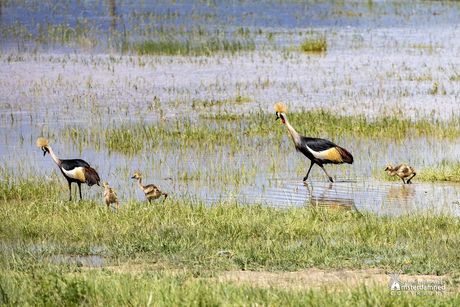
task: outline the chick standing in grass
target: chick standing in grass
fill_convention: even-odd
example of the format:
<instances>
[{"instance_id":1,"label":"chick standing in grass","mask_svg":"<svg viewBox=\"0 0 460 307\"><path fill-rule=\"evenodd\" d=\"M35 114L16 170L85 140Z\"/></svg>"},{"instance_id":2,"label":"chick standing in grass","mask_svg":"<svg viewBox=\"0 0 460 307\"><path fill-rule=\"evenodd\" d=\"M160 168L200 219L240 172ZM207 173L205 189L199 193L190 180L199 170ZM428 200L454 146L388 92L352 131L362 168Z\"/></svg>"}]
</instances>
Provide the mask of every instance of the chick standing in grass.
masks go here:
<instances>
[{"instance_id":1,"label":"chick standing in grass","mask_svg":"<svg viewBox=\"0 0 460 307\"><path fill-rule=\"evenodd\" d=\"M141 175L138 171L137 173L132 176L131 179L137 179L139 188L144 192L147 199L151 204L151 201L160 198L163 194L165 197L163 201L167 198L168 194L161 191L156 186L152 184L147 185L143 186L141 182L142 178Z\"/></svg>"},{"instance_id":2,"label":"chick standing in grass","mask_svg":"<svg viewBox=\"0 0 460 307\"><path fill-rule=\"evenodd\" d=\"M109 187L109 182L105 181L104 184L105 189L104 196L107 207L109 209L110 204L116 203L116 212L118 215L118 197L116 191L112 188Z\"/></svg>"},{"instance_id":3,"label":"chick standing in grass","mask_svg":"<svg viewBox=\"0 0 460 307\"><path fill-rule=\"evenodd\" d=\"M399 165L394 168L393 168L391 164L390 164L386 166L385 170L388 174L390 176L394 176L396 175L401 178L404 184L410 184L412 179L416 174L414 167L411 167L404 164ZM407 182L403 179L410 176L413 175L407 181Z\"/></svg>"}]
</instances>

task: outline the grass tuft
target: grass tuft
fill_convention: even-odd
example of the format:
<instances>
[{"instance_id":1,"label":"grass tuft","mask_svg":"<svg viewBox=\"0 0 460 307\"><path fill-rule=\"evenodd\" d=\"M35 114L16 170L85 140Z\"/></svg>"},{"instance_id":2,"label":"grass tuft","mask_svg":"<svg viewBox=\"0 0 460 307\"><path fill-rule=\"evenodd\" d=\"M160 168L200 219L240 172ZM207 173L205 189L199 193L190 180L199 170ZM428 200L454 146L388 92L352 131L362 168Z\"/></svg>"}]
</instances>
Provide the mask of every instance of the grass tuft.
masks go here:
<instances>
[{"instance_id":1,"label":"grass tuft","mask_svg":"<svg viewBox=\"0 0 460 307\"><path fill-rule=\"evenodd\" d=\"M328 47L326 35L325 34L323 35L319 35L315 37L308 37L304 39L300 46L300 50L304 52L322 52L327 51L327 47Z\"/></svg>"}]
</instances>

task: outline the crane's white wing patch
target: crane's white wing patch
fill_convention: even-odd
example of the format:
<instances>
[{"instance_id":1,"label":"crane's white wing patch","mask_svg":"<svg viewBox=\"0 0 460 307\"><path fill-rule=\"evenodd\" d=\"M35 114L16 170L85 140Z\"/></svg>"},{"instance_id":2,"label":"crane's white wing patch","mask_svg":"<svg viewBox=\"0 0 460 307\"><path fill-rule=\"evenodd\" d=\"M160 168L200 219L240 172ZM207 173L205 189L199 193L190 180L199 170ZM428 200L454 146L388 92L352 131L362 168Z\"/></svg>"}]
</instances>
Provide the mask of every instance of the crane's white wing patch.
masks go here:
<instances>
[{"instance_id":1,"label":"crane's white wing patch","mask_svg":"<svg viewBox=\"0 0 460 307\"><path fill-rule=\"evenodd\" d=\"M341 156L339 151L334 147L321 151L315 151L311 149L311 148L307 146L307 149L312 153L314 157L318 159L329 160L333 162L338 163L343 162L343 160Z\"/></svg>"},{"instance_id":2,"label":"crane's white wing patch","mask_svg":"<svg viewBox=\"0 0 460 307\"><path fill-rule=\"evenodd\" d=\"M71 178L76 179L82 182L86 182L85 181L84 171L82 167L78 167L71 170L66 170L62 168L62 170L67 176Z\"/></svg>"}]
</instances>

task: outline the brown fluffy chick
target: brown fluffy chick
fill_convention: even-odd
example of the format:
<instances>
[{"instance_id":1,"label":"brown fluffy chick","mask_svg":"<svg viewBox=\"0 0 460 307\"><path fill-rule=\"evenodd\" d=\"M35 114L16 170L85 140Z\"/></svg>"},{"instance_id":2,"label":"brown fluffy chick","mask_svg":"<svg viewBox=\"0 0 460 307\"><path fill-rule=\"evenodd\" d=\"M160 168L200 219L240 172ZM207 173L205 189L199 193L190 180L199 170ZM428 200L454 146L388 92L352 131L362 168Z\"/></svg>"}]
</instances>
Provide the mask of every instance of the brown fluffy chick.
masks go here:
<instances>
[{"instance_id":1,"label":"brown fluffy chick","mask_svg":"<svg viewBox=\"0 0 460 307\"><path fill-rule=\"evenodd\" d=\"M165 197L163 201L167 198L168 194L163 192L158 189L158 187L153 184L146 185L144 186L141 181L142 180L141 173L138 172L132 176L131 179L137 179L139 188L144 192L147 199L151 204L151 201L160 198L163 194Z\"/></svg>"},{"instance_id":2,"label":"brown fluffy chick","mask_svg":"<svg viewBox=\"0 0 460 307\"><path fill-rule=\"evenodd\" d=\"M388 175L390 176L394 176L396 175L401 178L404 184L410 184L412 179L416 174L414 167L411 167L404 164L399 165L394 168L393 168L391 164L390 164L386 166L385 171L387 171ZM413 175L407 181L407 182L403 179L410 176Z\"/></svg>"},{"instance_id":3,"label":"brown fluffy chick","mask_svg":"<svg viewBox=\"0 0 460 307\"><path fill-rule=\"evenodd\" d=\"M104 185L105 189L104 196L107 207L109 209L110 204L116 203L116 212L118 215L118 197L116 191L112 188L109 187L109 182L105 181L103 185Z\"/></svg>"}]
</instances>

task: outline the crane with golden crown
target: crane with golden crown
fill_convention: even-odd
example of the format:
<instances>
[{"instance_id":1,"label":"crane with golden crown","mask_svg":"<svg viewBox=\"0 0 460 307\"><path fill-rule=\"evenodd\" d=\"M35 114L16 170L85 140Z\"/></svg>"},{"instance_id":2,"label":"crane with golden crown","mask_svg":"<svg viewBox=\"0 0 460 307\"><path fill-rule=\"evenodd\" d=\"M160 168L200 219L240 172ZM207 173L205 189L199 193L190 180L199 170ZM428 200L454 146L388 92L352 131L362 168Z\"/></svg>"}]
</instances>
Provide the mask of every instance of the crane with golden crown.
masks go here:
<instances>
[{"instance_id":1,"label":"crane with golden crown","mask_svg":"<svg viewBox=\"0 0 460 307\"><path fill-rule=\"evenodd\" d=\"M346 163L351 164L353 163L353 157L350 152L328 140L319 138L313 138L300 135L289 123L285 114L287 109L285 105L281 103L276 103L274 106L277 116L276 120L281 119L286 126L292 137L296 150L304 154L307 158L311 160L311 164L306 175L303 179L303 182L307 180L312 167L315 163L325 172L331 182L334 181L322 165L331 163L336 164Z\"/></svg>"},{"instance_id":2,"label":"crane with golden crown","mask_svg":"<svg viewBox=\"0 0 460 307\"><path fill-rule=\"evenodd\" d=\"M100 179L98 174L86 161L79 159L59 159L54 153L50 145L48 140L46 140L42 137L37 139L37 146L41 148L44 152L44 156L48 153L59 167L62 173L68 182L70 195L69 201L72 201L71 184L72 182L76 182L78 186L79 190L80 199L82 199L81 188L81 183L85 183L91 186L95 184L99 185Z\"/></svg>"}]
</instances>

